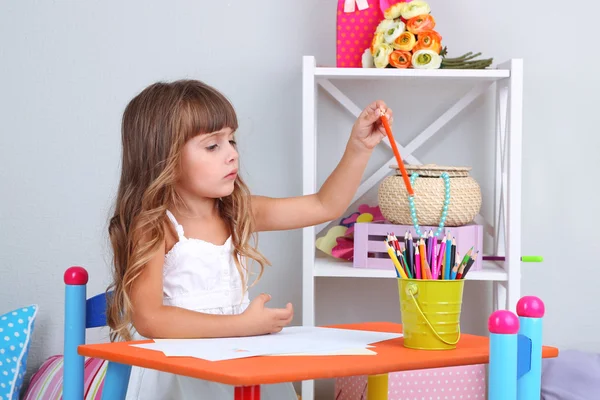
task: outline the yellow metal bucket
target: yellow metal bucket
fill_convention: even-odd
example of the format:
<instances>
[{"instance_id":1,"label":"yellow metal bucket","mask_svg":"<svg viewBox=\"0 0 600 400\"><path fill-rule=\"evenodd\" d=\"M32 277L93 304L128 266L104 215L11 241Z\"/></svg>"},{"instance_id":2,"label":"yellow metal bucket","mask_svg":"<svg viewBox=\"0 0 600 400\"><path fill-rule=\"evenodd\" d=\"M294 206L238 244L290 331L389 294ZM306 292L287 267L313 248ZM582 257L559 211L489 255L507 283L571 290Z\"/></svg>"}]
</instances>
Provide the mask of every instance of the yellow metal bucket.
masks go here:
<instances>
[{"instance_id":1,"label":"yellow metal bucket","mask_svg":"<svg viewBox=\"0 0 600 400\"><path fill-rule=\"evenodd\" d=\"M464 284L464 280L434 280L398 279L398 286L404 338L404 346L412 349L431 350L441 350L454 349L460 338L460 318Z\"/></svg>"}]
</instances>

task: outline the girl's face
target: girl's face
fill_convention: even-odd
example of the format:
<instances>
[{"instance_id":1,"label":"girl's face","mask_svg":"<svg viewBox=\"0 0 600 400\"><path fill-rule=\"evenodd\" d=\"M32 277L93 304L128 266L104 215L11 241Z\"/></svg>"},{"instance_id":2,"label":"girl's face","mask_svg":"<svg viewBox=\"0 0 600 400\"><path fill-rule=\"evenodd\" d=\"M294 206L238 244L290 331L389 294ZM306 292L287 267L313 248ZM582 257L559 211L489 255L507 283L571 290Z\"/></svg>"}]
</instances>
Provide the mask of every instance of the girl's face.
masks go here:
<instances>
[{"instance_id":1,"label":"girl's face","mask_svg":"<svg viewBox=\"0 0 600 400\"><path fill-rule=\"evenodd\" d=\"M219 131L207 134L201 134L189 140L182 149L181 160L181 169L178 183L184 191L203 198L213 198L226 197L233 192L238 170L238 154L232 128L225 128Z\"/></svg>"}]
</instances>

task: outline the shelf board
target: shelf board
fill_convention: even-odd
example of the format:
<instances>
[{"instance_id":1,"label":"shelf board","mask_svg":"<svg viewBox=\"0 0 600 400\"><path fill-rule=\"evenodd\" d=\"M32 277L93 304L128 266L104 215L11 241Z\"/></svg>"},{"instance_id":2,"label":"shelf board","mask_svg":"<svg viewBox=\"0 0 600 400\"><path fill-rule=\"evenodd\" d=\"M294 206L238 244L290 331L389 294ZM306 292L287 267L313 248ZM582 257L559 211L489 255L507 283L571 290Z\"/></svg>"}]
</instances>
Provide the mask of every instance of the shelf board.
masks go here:
<instances>
[{"instance_id":1,"label":"shelf board","mask_svg":"<svg viewBox=\"0 0 600 400\"><path fill-rule=\"evenodd\" d=\"M356 268L352 267L351 263L329 257L316 257L315 262L314 277L347 277L370 278L396 278L395 272L391 270ZM507 281L507 273L501 266L499 262L493 261L483 261L483 269L479 271L472 271L468 273L466 280L493 281Z\"/></svg>"},{"instance_id":2,"label":"shelf board","mask_svg":"<svg viewBox=\"0 0 600 400\"><path fill-rule=\"evenodd\" d=\"M443 79L493 81L510 77L510 71L506 69L415 69L377 68L346 68L324 67L316 67L314 73L316 77L331 79L397 78L439 78Z\"/></svg>"}]
</instances>

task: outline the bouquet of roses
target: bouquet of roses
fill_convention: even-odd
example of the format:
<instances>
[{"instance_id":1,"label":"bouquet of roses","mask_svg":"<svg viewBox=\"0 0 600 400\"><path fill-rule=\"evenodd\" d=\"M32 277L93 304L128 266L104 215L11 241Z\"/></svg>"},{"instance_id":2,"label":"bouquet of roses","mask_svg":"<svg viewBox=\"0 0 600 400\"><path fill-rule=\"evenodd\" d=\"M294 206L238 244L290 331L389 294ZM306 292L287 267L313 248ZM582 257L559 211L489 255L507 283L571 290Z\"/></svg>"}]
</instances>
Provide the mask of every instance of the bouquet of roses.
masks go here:
<instances>
[{"instance_id":1,"label":"bouquet of roses","mask_svg":"<svg viewBox=\"0 0 600 400\"><path fill-rule=\"evenodd\" d=\"M479 60L472 60L482 53L472 54L471 52L456 58L446 58L446 48L442 46L442 36L435 30L436 22L426 1L418 0L397 3L387 9L384 13L384 18L379 24L373 35L371 47L365 50L362 60L362 67L391 68L412 68L431 69L448 68L461 69L485 68L490 65L493 59Z\"/></svg>"}]
</instances>

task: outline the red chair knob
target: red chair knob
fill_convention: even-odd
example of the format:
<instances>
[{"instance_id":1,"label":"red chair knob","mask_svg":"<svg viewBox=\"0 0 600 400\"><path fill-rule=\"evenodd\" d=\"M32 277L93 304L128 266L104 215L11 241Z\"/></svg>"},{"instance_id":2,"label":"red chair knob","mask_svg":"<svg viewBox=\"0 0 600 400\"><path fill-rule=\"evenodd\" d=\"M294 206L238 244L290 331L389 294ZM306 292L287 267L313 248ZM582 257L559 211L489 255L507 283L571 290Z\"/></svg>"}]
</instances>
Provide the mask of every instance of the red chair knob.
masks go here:
<instances>
[{"instance_id":1,"label":"red chair knob","mask_svg":"<svg viewBox=\"0 0 600 400\"><path fill-rule=\"evenodd\" d=\"M67 269L64 274L64 283L68 285L86 285L88 282L88 275L87 271L82 267L78 266L74 266Z\"/></svg>"}]
</instances>

